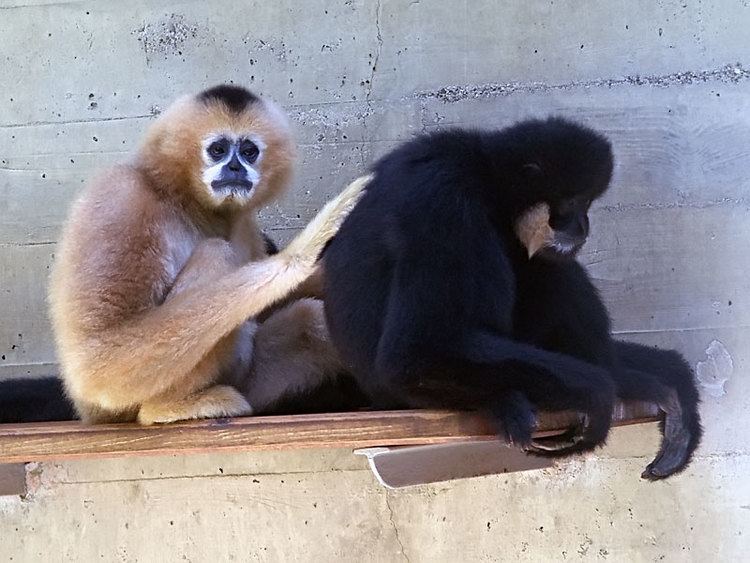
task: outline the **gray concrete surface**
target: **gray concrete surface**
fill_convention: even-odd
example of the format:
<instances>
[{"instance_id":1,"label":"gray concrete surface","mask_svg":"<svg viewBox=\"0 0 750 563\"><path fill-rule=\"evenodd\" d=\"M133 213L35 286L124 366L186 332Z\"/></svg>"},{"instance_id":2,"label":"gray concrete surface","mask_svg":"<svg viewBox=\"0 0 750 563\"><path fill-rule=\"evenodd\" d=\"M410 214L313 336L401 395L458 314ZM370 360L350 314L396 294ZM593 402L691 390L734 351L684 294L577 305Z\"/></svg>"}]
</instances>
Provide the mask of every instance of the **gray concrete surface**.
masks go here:
<instances>
[{"instance_id":1,"label":"gray concrete surface","mask_svg":"<svg viewBox=\"0 0 750 563\"><path fill-rule=\"evenodd\" d=\"M281 242L302 226L327 198L393 145L419 131L455 125L501 126L525 116L555 113L574 117L611 135L618 164L612 191L593 211L594 235L582 256L611 308L616 332L627 338L681 349L696 369L702 387L707 437L692 468L668 483L644 484L637 477L657 441L654 427L618 430L602 453L529 474L488 477L397 492L380 490L361 462L345 451L76 462L31 467L29 496L0 498L0 558L10 561L157 561L250 560L273 561L550 561L554 560L679 561L743 560L750 544L750 438L744 430L749 420L750 300L747 245L750 229L750 3L741 1L456 1L357 0L260 3L0 1L0 67L4 81L0 101L0 261L0 377L54 372L55 358L45 311L46 280L60 227L73 196L96 169L128 157L149 121L177 95L230 79L277 99L293 117L302 150L294 191L262 213L263 222Z\"/></svg>"}]
</instances>

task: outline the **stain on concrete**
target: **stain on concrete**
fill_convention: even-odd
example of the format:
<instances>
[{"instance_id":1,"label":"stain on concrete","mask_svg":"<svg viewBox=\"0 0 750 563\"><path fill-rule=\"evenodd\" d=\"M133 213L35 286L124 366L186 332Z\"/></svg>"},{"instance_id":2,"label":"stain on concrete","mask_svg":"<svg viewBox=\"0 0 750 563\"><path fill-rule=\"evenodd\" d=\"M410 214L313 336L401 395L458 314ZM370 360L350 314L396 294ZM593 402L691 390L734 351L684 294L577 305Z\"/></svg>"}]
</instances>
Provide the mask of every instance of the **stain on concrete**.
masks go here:
<instances>
[{"instance_id":1,"label":"stain on concrete","mask_svg":"<svg viewBox=\"0 0 750 563\"><path fill-rule=\"evenodd\" d=\"M280 39L269 39L265 40L257 40L254 47L259 51L266 51L270 53L275 57L277 61L284 63L287 59L289 52L285 42Z\"/></svg>"},{"instance_id":2,"label":"stain on concrete","mask_svg":"<svg viewBox=\"0 0 750 563\"><path fill-rule=\"evenodd\" d=\"M713 340L706 350L707 359L703 361L699 361L696 368L697 377L701 387L711 397L718 398L726 395L725 383L729 380L733 373L734 367L732 358L725 346L719 340Z\"/></svg>"},{"instance_id":3,"label":"stain on concrete","mask_svg":"<svg viewBox=\"0 0 750 563\"><path fill-rule=\"evenodd\" d=\"M613 205L604 205L598 208L601 210L619 212L625 211L644 210L685 209L706 209L718 206L745 206L750 205L750 199L741 197L737 198L725 197L711 200L697 200L693 199L681 201L667 202L649 202L627 203L620 203Z\"/></svg>"},{"instance_id":4,"label":"stain on concrete","mask_svg":"<svg viewBox=\"0 0 750 563\"><path fill-rule=\"evenodd\" d=\"M173 55L182 55L184 49L190 40L198 37L199 27L186 21L183 15L174 13L158 21L146 24L133 31L149 61L156 55L168 56Z\"/></svg>"},{"instance_id":5,"label":"stain on concrete","mask_svg":"<svg viewBox=\"0 0 750 563\"><path fill-rule=\"evenodd\" d=\"M415 97L419 99L437 99L447 103L457 102L462 100L506 96L518 93L533 93L597 87L614 87L624 85L664 87L711 82L734 83L750 79L750 70L746 69L738 62L709 70L687 71L661 75L633 75L617 78L607 78L551 84L540 82L514 82L448 86L435 90L419 92Z\"/></svg>"}]
</instances>

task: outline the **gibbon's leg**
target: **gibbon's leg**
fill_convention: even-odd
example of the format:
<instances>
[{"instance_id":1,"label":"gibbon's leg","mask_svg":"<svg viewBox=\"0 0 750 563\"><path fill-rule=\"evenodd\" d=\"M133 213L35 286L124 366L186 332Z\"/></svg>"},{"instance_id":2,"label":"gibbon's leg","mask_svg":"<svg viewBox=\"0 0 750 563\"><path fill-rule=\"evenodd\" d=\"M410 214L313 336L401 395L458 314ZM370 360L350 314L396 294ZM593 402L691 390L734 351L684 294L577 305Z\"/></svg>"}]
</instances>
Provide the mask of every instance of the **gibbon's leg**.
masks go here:
<instances>
[{"instance_id":1,"label":"gibbon's leg","mask_svg":"<svg viewBox=\"0 0 750 563\"><path fill-rule=\"evenodd\" d=\"M138 422L143 425L148 425L156 423L165 423L200 418L217 418L248 415L252 413L252 409L244 398L234 387L227 385L215 385L187 396L169 398L168 396L144 403L141 407L138 414Z\"/></svg>"},{"instance_id":2,"label":"gibbon's leg","mask_svg":"<svg viewBox=\"0 0 750 563\"><path fill-rule=\"evenodd\" d=\"M272 315L258 327L255 339L250 375L243 390L244 394L256 413L262 414L271 411L281 401L293 395L302 395L346 371L330 339L325 319L322 300L306 298L292 303Z\"/></svg>"},{"instance_id":3,"label":"gibbon's leg","mask_svg":"<svg viewBox=\"0 0 750 563\"><path fill-rule=\"evenodd\" d=\"M658 454L643 472L642 477L653 480L667 477L682 470L689 462L700 441L702 431L698 409L700 399L692 371L682 356L677 351L656 349L638 344L614 341L619 368L614 374L619 397L626 399L653 401L665 412L665 419L661 427L663 438Z\"/></svg>"},{"instance_id":4,"label":"gibbon's leg","mask_svg":"<svg viewBox=\"0 0 750 563\"><path fill-rule=\"evenodd\" d=\"M146 401L142 404L138 413L138 422L142 424L164 423L195 418L208 418L251 414L252 410L240 393L230 385L210 385L218 380L223 370L244 368L233 364L238 335L236 330L219 341L193 369L186 373L176 389L170 390ZM209 283L229 274L240 265L240 261L231 244L223 239L213 238L202 241L198 245L177 277L167 297L166 302L199 283Z\"/></svg>"},{"instance_id":5,"label":"gibbon's leg","mask_svg":"<svg viewBox=\"0 0 750 563\"><path fill-rule=\"evenodd\" d=\"M247 372L250 361L249 355L245 357L238 353L238 347L242 346L241 339L252 340L255 325L247 327L252 330L237 329L224 338L189 372L185 374L183 382L174 388L143 402L138 413L138 422L142 424L164 423L196 418L209 418L250 415L254 412L243 396L234 386L225 384L213 384L223 380L223 374L227 374L229 378L238 374Z\"/></svg>"},{"instance_id":6,"label":"gibbon's leg","mask_svg":"<svg viewBox=\"0 0 750 563\"><path fill-rule=\"evenodd\" d=\"M538 455L559 456L592 449L604 443L609 432L614 402L614 384L605 371L571 358L543 351L499 337L483 338L482 361L473 360L474 351L464 350L464 358L459 353L425 362L403 363L403 357L394 358L398 363L378 356L378 378L389 386L395 395L405 397L416 407L446 407L486 410L497 418L515 443L526 446L529 451ZM561 446L551 447L544 441L528 440L533 429L534 411L531 404L541 409L552 410L575 410L585 415L580 430Z\"/></svg>"},{"instance_id":7,"label":"gibbon's leg","mask_svg":"<svg viewBox=\"0 0 750 563\"><path fill-rule=\"evenodd\" d=\"M88 424L103 424L116 423L133 422L137 419L138 411L138 407L133 407L117 411L111 411L103 408L95 404L77 400L75 403L75 408L81 420Z\"/></svg>"},{"instance_id":8,"label":"gibbon's leg","mask_svg":"<svg viewBox=\"0 0 750 563\"><path fill-rule=\"evenodd\" d=\"M186 374L193 370L219 342L248 319L256 316L271 304L282 298L313 273L316 260L326 242L331 238L346 215L357 202L370 178L364 177L353 182L338 196L326 205L302 232L283 252L260 261L249 263L218 279L207 282L199 281L172 296L161 305L138 316L128 322L97 334L93 345L97 363L90 367L91 375L84 384L84 394L95 398L107 410L122 410L147 401L185 384Z\"/></svg>"},{"instance_id":9,"label":"gibbon's leg","mask_svg":"<svg viewBox=\"0 0 750 563\"><path fill-rule=\"evenodd\" d=\"M528 404L513 402L522 396L541 409L574 409L586 415L582 430L569 447L548 451L543 444L532 441L529 451L542 455L561 455L592 449L605 441L610 427L615 394L614 382L605 370L571 357L541 350L471 326L455 328L460 339L439 343L433 342L435 331L428 325L443 324L450 327L453 320L430 317L423 321L416 321L425 300L432 297L422 294L424 286L412 278L421 274L420 270L398 264L393 279L375 362L376 380L392 389L394 395L410 400L417 406L447 406L484 409L496 414L506 412L509 400L514 407L509 415L515 424L528 417Z\"/></svg>"}]
</instances>

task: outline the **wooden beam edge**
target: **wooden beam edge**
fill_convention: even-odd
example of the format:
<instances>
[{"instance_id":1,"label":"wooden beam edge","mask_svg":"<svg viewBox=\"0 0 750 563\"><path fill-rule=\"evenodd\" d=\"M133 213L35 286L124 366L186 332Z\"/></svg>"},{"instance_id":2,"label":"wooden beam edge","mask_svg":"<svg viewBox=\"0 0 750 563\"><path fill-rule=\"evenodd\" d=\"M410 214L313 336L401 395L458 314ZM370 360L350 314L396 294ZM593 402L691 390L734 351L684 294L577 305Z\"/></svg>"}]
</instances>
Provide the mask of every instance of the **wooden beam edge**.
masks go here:
<instances>
[{"instance_id":1,"label":"wooden beam edge","mask_svg":"<svg viewBox=\"0 0 750 563\"><path fill-rule=\"evenodd\" d=\"M433 410L403 410L399 411L367 411L344 413L280 416L265 416L187 421L171 424L145 427L134 424L85 425L77 421L48 423L12 424L0 425L0 463L5 463L145 455L166 455L180 453L205 453L215 451L250 451L313 448L362 448L380 446L420 445L496 439L496 430L486 418L475 413ZM618 404L613 414L613 426L658 421L660 412L656 406L648 403L631 402ZM540 414L536 436L552 435L562 432L576 420L575 412L555 412Z\"/></svg>"}]
</instances>

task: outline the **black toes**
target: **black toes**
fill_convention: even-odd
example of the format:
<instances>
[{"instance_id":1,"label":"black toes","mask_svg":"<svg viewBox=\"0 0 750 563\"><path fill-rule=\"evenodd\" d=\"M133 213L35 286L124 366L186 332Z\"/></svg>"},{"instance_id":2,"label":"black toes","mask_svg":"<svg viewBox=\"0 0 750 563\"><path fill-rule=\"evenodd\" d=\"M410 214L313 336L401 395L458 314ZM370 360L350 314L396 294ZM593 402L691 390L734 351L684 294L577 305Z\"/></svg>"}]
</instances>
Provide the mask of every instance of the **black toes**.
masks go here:
<instances>
[{"instance_id":1,"label":"black toes","mask_svg":"<svg viewBox=\"0 0 750 563\"><path fill-rule=\"evenodd\" d=\"M534 430L536 426L536 415L533 407L521 392L511 392L500 400L492 411L493 418L497 421L506 440L509 444L525 448L531 443Z\"/></svg>"},{"instance_id":2,"label":"black toes","mask_svg":"<svg viewBox=\"0 0 750 563\"><path fill-rule=\"evenodd\" d=\"M527 453L542 457L560 457L583 451L590 449L583 437L582 432L582 428L576 426L569 429L564 433L558 435L534 439L526 449Z\"/></svg>"},{"instance_id":3,"label":"black toes","mask_svg":"<svg viewBox=\"0 0 750 563\"><path fill-rule=\"evenodd\" d=\"M524 447L528 446L532 441L533 432L536 425L536 417L531 413L526 413L522 416L513 416L507 417L502 420L502 424L504 431L506 440L509 444Z\"/></svg>"}]
</instances>

